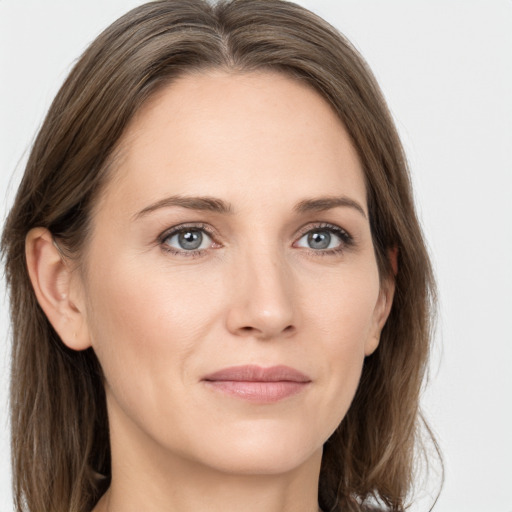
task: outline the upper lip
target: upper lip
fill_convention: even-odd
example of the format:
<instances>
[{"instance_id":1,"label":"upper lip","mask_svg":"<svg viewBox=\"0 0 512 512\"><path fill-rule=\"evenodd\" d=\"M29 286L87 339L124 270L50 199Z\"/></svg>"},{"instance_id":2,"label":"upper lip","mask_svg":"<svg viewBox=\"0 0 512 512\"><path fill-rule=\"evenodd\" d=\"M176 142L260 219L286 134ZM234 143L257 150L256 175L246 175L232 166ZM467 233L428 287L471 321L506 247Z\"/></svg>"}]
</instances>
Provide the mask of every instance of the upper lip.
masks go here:
<instances>
[{"instance_id":1,"label":"upper lip","mask_svg":"<svg viewBox=\"0 0 512 512\"><path fill-rule=\"evenodd\" d=\"M300 382L310 382L311 380L307 375L291 367L283 365L268 367L263 367L256 365L243 365L228 367L209 374L202 379L206 381L233 381L256 382L277 382L281 381Z\"/></svg>"}]
</instances>

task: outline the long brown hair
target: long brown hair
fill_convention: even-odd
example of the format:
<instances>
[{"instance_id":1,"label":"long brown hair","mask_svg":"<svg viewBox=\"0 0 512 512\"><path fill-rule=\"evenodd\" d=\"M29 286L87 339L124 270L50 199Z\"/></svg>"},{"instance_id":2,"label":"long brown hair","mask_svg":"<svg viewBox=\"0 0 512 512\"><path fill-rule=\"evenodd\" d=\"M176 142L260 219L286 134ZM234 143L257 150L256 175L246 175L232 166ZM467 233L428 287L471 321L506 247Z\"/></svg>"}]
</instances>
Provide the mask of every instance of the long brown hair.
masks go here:
<instances>
[{"instance_id":1,"label":"long brown hair","mask_svg":"<svg viewBox=\"0 0 512 512\"><path fill-rule=\"evenodd\" d=\"M48 229L68 253L79 256L87 240L91 208L109 173L109 163L122 134L137 110L159 89L184 73L214 68L238 72L266 69L284 73L311 86L330 103L344 124L358 152L365 173L371 230L381 277L396 279L396 290L393 307L376 352L365 360L360 385L348 413L324 447L318 501L324 510L358 511L375 501L395 512L404 511L412 484L421 423L419 396L429 353L434 292L432 272L414 207L406 160L394 125L374 76L353 46L326 22L298 5L279 0L232 0L212 5L204 0L158 0L136 8L107 28L82 55L57 95L34 144L19 190L3 232L2 247L10 293L13 337L11 394L12 454L15 505L18 512L74 512L90 510L108 486L110 477L110 451L107 414L100 366L92 349L76 352L66 348L39 307L27 273L24 248L27 232L38 225ZM398 271L395 277L389 258L390 251L398 251Z\"/></svg>"}]
</instances>

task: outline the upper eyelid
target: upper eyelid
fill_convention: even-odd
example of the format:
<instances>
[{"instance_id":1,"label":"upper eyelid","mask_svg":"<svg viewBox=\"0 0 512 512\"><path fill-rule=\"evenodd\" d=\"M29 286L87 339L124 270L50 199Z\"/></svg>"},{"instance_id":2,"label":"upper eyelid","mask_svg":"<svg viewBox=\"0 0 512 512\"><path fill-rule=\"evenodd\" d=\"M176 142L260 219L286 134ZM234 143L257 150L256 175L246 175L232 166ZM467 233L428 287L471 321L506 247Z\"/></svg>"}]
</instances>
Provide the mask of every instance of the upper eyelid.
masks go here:
<instances>
[{"instance_id":1,"label":"upper eyelid","mask_svg":"<svg viewBox=\"0 0 512 512\"><path fill-rule=\"evenodd\" d=\"M188 229L194 229L203 230L208 234L212 236L219 236L217 230L207 223L199 222L184 222L166 229L159 235L159 238L165 238L175 233ZM341 231L345 233L349 236L352 236L350 232L344 227L329 222L321 221L309 222L303 226L302 226L296 231L295 236L302 235L314 229L330 229L334 231Z\"/></svg>"},{"instance_id":2,"label":"upper eyelid","mask_svg":"<svg viewBox=\"0 0 512 512\"><path fill-rule=\"evenodd\" d=\"M218 231L208 224L201 222L185 222L166 229L158 237L159 240L164 240L174 234L187 229L196 229L205 231L210 236L214 237L218 236ZM351 233L346 229L333 223L317 221L319 222L310 222L299 228L296 232L294 236L302 236L312 230L317 229L330 229L333 231L343 232L348 236L352 238Z\"/></svg>"},{"instance_id":3,"label":"upper eyelid","mask_svg":"<svg viewBox=\"0 0 512 512\"><path fill-rule=\"evenodd\" d=\"M182 223L164 230L158 237L158 240L163 241L168 238L182 231L189 229L200 230L204 232L211 237L216 237L217 231L207 224L203 223Z\"/></svg>"},{"instance_id":4,"label":"upper eyelid","mask_svg":"<svg viewBox=\"0 0 512 512\"><path fill-rule=\"evenodd\" d=\"M317 230L321 229L330 230L336 233L343 233L352 240L353 237L350 232L346 229L342 227L332 223L326 222L312 222L314 223L309 223L302 227L298 230L297 235L303 236L309 232L317 229Z\"/></svg>"}]
</instances>

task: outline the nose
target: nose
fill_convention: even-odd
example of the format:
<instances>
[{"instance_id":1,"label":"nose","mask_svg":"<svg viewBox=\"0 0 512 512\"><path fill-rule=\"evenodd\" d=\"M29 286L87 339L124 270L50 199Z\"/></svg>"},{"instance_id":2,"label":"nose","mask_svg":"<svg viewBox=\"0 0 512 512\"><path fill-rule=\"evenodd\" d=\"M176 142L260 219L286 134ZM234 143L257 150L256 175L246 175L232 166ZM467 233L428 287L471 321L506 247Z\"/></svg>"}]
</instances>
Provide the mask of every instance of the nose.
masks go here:
<instances>
[{"instance_id":1,"label":"nose","mask_svg":"<svg viewBox=\"0 0 512 512\"><path fill-rule=\"evenodd\" d=\"M250 255L246 254L235 267L234 285L227 317L227 327L230 332L238 336L249 337L260 339L271 339L291 335L296 329L296 314L293 298L293 276L284 259L270 250Z\"/></svg>"}]
</instances>

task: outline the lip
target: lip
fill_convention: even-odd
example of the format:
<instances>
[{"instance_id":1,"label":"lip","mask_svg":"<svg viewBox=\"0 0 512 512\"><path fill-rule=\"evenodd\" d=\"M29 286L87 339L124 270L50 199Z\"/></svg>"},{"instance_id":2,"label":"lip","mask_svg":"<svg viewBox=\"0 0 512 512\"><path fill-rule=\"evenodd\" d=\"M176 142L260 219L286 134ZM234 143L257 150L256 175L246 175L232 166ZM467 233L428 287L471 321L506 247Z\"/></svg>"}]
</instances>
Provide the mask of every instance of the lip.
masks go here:
<instances>
[{"instance_id":1,"label":"lip","mask_svg":"<svg viewBox=\"0 0 512 512\"><path fill-rule=\"evenodd\" d=\"M208 375L202 379L206 381L236 381L259 382L276 382L280 381L301 382L310 382L311 380L307 375L291 367L283 365L268 367L263 367L256 365L242 365L240 366L234 366L225 368Z\"/></svg>"},{"instance_id":2,"label":"lip","mask_svg":"<svg viewBox=\"0 0 512 512\"><path fill-rule=\"evenodd\" d=\"M256 365L243 365L225 368L205 376L202 380L206 385L224 394L257 403L273 403L295 395L306 389L311 381L307 375L291 367L281 365L264 368Z\"/></svg>"}]
</instances>

